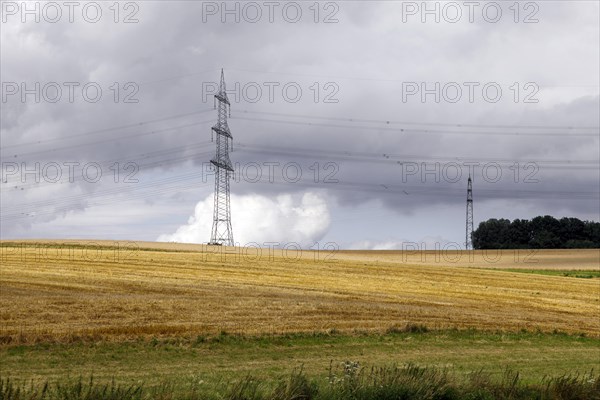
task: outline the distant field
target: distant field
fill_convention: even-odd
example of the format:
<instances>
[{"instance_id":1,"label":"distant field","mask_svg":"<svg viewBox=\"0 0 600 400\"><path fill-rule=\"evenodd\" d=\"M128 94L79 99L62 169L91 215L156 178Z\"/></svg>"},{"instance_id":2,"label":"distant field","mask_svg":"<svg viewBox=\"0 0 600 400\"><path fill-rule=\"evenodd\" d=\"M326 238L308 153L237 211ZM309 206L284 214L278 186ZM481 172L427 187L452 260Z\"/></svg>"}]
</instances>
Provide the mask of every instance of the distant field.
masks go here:
<instances>
[{"instance_id":1,"label":"distant field","mask_svg":"<svg viewBox=\"0 0 600 400\"><path fill-rule=\"evenodd\" d=\"M128 338L215 335L222 331L247 335L257 335L296 332L324 332L332 329L347 333L358 331L383 332L392 327L419 324L434 330L453 328L489 331L559 331L600 337L600 281L592 279L513 272L501 269L580 270L599 270L600 250L549 251L455 252L339 251L303 252L224 248L165 243L42 241L0 242L2 262L0 281L0 341L5 344L45 342L67 342L80 339L121 341Z\"/></svg>"},{"instance_id":2,"label":"distant field","mask_svg":"<svg viewBox=\"0 0 600 400\"><path fill-rule=\"evenodd\" d=\"M340 251L339 256L344 259L365 260L377 262L384 262L405 263L421 265L437 265L474 268L512 269L581 270L591 270L600 271L600 249L560 250L538 250L534 249L500 250L456 251L449 249L445 251L354 251Z\"/></svg>"},{"instance_id":3,"label":"distant field","mask_svg":"<svg viewBox=\"0 0 600 400\"><path fill-rule=\"evenodd\" d=\"M503 271L514 272L528 273L540 275L561 276L568 277L583 278L585 279L600 278L600 270L569 270L549 269L551 270L543 269L522 269L502 269Z\"/></svg>"}]
</instances>

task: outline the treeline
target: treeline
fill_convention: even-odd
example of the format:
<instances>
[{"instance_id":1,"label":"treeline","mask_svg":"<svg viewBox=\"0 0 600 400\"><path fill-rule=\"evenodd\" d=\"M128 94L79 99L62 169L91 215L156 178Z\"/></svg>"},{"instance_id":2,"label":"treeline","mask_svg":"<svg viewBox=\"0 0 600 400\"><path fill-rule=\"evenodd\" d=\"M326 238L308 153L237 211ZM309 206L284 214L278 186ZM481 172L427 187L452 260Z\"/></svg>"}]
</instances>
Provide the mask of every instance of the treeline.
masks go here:
<instances>
[{"instance_id":1,"label":"treeline","mask_svg":"<svg viewBox=\"0 0 600 400\"><path fill-rule=\"evenodd\" d=\"M477 229L473 232L472 240L474 249L514 249L525 248L548 249L591 248L600 248L600 222L582 221L576 218L564 218L558 219L547 215L535 217L531 220L516 219L512 222L507 219L491 219L480 223Z\"/></svg>"}]
</instances>

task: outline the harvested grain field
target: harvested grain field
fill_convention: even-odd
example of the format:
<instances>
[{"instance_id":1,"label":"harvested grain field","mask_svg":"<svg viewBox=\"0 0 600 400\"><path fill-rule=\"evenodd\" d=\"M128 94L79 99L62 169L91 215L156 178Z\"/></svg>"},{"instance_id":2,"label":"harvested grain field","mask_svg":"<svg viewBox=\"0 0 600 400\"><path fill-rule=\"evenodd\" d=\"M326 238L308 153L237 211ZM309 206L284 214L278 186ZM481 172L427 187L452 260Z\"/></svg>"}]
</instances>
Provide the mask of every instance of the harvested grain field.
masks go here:
<instances>
[{"instance_id":1,"label":"harvested grain field","mask_svg":"<svg viewBox=\"0 0 600 400\"><path fill-rule=\"evenodd\" d=\"M505 330L514 331L523 330L560 331L600 336L600 280L538 275L492 270L486 262L420 263L397 252L288 252L251 249L213 248L191 245L120 242L75 242L27 241L23 242L2 242L2 266L0 278L1 339L3 343L20 343L68 341L78 338L117 340L143 336L187 336L216 334L222 331L251 335L336 330L342 332L370 331L381 332L393 327L419 323L431 329L470 328L490 331ZM547 268L575 266L580 269L597 267L598 251L538 251L536 267ZM507 251L501 267L518 268L521 264ZM564 258L571 260L570 264L559 263Z\"/></svg>"}]
</instances>

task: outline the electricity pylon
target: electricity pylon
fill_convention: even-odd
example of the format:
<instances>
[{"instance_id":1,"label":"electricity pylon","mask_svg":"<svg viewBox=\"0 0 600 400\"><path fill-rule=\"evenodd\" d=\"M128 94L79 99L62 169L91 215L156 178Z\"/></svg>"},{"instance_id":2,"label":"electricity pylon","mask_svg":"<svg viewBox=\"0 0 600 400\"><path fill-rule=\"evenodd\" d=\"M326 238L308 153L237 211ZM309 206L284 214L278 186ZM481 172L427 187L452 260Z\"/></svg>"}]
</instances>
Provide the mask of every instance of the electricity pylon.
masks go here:
<instances>
[{"instance_id":1,"label":"electricity pylon","mask_svg":"<svg viewBox=\"0 0 600 400\"><path fill-rule=\"evenodd\" d=\"M472 240L473 226L473 205L472 182L471 177L469 174L468 183L467 194L466 217L466 238L465 245L466 250L472 250L473 248Z\"/></svg>"},{"instance_id":2,"label":"electricity pylon","mask_svg":"<svg viewBox=\"0 0 600 400\"><path fill-rule=\"evenodd\" d=\"M230 103L226 92L226 88L223 69L222 71L219 92L214 95L216 108L216 103L218 100L218 120L216 125L211 128L216 133L216 153L211 162L215 167L215 183L213 223L211 237L209 245L218 245L233 246L234 244L231 221L230 198L230 179L234 171L233 166L229 158L229 151L232 146L233 139L227 123L228 112L230 112Z\"/></svg>"}]
</instances>

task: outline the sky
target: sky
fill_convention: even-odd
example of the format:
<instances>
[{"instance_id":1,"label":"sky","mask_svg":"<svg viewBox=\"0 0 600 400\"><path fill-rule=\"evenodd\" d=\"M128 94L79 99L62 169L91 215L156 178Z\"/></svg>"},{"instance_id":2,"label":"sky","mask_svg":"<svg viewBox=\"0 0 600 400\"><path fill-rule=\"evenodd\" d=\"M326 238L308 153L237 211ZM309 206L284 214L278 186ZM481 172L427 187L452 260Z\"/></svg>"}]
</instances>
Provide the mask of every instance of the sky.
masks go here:
<instances>
[{"instance_id":1,"label":"sky","mask_svg":"<svg viewBox=\"0 0 600 400\"><path fill-rule=\"evenodd\" d=\"M465 243L467 177L473 177L474 226L490 218L529 219L542 214L600 221L599 1L404 2L400 1L212 2L189 1L29 2L1 1L0 48L2 181L0 231L1 239L38 238L95 239L208 243L213 219L214 172L209 163L215 152L211 129L217 118L213 97L223 68L231 105L228 123L233 136L231 206L234 241L239 244L282 247L360 249L461 248Z\"/></svg>"}]
</instances>

